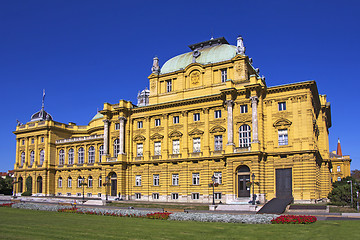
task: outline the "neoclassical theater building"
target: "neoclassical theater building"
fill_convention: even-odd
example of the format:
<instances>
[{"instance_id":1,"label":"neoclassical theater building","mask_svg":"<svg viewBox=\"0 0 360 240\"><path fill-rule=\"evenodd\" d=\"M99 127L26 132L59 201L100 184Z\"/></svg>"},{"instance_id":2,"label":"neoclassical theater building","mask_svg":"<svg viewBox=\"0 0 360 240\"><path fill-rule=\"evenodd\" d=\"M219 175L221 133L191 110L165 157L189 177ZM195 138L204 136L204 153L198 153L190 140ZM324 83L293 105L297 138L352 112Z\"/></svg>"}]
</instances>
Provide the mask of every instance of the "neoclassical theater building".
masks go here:
<instances>
[{"instance_id":1,"label":"neoclassical theater building","mask_svg":"<svg viewBox=\"0 0 360 240\"><path fill-rule=\"evenodd\" d=\"M243 39L238 37L235 45L230 45L224 37L189 45L189 52L173 57L160 67L158 58L154 58L148 88L139 93L137 105L129 101L121 100L116 103L104 103L103 109L96 114L86 126L79 126L72 122L64 123L57 122L43 108L32 116L30 122L19 124L14 132L16 136L15 190L18 195L27 190L38 196L64 196L81 197L84 187L85 197L102 199L119 197L125 200L211 203L214 197L216 202L231 203L250 201L254 190L257 202L265 202L275 197L293 197L296 202L312 202L326 197L331 188L331 161L329 155L328 135L331 124L330 104L326 99L326 95L319 95L315 81L307 81L269 87L245 52ZM210 184L215 181L214 193Z\"/></svg>"}]
</instances>

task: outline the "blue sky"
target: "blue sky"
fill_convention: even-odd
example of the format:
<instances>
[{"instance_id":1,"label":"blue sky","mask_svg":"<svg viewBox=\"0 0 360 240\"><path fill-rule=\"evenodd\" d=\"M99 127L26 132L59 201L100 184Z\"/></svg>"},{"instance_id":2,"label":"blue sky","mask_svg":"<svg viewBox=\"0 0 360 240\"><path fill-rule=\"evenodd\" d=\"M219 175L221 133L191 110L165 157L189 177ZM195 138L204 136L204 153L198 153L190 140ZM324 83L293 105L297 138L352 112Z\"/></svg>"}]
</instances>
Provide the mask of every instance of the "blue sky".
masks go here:
<instances>
[{"instance_id":1,"label":"blue sky","mask_svg":"<svg viewBox=\"0 0 360 240\"><path fill-rule=\"evenodd\" d=\"M255 67L260 67L260 73L266 76L267 85L271 86L308 80L316 80L320 94L326 94L331 103L332 119L329 142L331 150L335 150L338 136L341 140L343 153L352 156L352 169L360 169L358 140L359 130L358 124L359 114L358 98L359 80L357 71L360 67L359 46L360 1L275 1L179 1L92 1L88 0L66 1L17 1L5 0L0 2L0 100L2 113L0 120L0 171L12 170L15 159L15 136L12 132L15 128L17 119L24 123L29 121L32 114L41 109L42 89L46 89L45 109L59 122L75 122L80 125L86 125L104 102L115 103L122 99L136 101L137 92L147 87L153 57L158 56L161 64L173 56L189 51L187 45L210 39L223 36L232 44L236 45L236 37L241 34L247 49L246 54L253 58Z\"/></svg>"}]
</instances>

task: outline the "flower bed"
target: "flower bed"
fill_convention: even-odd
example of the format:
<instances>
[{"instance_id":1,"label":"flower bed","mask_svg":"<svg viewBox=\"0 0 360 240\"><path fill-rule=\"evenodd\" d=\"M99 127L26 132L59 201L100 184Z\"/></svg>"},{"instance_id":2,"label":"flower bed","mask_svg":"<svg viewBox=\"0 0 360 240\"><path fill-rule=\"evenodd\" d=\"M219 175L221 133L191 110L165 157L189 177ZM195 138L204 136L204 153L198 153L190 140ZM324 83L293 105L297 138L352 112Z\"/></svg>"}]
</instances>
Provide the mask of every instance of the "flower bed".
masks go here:
<instances>
[{"instance_id":1,"label":"flower bed","mask_svg":"<svg viewBox=\"0 0 360 240\"><path fill-rule=\"evenodd\" d=\"M317 221L317 218L314 216L296 215L282 215L278 217L271 220L271 223L274 224L309 224L313 223Z\"/></svg>"},{"instance_id":2,"label":"flower bed","mask_svg":"<svg viewBox=\"0 0 360 240\"><path fill-rule=\"evenodd\" d=\"M10 203L6 203L0 204L0 207L10 207L15 203L11 203L10 201Z\"/></svg>"},{"instance_id":3,"label":"flower bed","mask_svg":"<svg viewBox=\"0 0 360 240\"><path fill-rule=\"evenodd\" d=\"M153 213L150 213L146 215L146 218L153 219L167 220L172 213L166 212L157 212Z\"/></svg>"}]
</instances>

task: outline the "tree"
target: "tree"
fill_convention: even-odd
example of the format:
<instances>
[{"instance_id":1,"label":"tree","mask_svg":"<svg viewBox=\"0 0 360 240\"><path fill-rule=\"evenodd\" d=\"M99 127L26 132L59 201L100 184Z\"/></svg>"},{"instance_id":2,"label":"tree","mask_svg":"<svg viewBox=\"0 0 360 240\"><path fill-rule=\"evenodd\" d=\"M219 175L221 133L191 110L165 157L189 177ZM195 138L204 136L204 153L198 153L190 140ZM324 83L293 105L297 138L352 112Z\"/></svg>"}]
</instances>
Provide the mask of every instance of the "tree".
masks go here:
<instances>
[{"instance_id":1,"label":"tree","mask_svg":"<svg viewBox=\"0 0 360 240\"><path fill-rule=\"evenodd\" d=\"M360 181L360 170L356 169L351 171L351 176L357 180L358 181Z\"/></svg>"},{"instance_id":2,"label":"tree","mask_svg":"<svg viewBox=\"0 0 360 240\"><path fill-rule=\"evenodd\" d=\"M342 205L342 206L351 204L351 187L350 183L348 183L349 180L353 181L353 204L352 208L356 206L356 192L360 190L360 186L358 181L354 178L349 176L349 177L344 178L340 181L337 181L333 183L333 187L332 191L328 194L328 198L329 198L332 204L337 205Z\"/></svg>"},{"instance_id":3,"label":"tree","mask_svg":"<svg viewBox=\"0 0 360 240\"><path fill-rule=\"evenodd\" d=\"M13 180L10 176L6 176L4 180L4 178L0 178L0 194L9 195L11 195L13 190L12 182Z\"/></svg>"}]
</instances>

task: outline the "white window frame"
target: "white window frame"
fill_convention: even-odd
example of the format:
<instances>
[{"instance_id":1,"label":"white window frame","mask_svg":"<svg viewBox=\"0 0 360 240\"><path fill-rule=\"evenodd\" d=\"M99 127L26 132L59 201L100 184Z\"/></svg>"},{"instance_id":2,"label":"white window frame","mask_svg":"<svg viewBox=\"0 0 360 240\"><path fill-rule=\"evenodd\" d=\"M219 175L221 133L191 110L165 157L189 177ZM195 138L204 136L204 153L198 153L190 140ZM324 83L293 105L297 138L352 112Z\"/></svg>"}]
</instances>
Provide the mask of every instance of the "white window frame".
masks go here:
<instances>
[{"instance_id":1,"label":"white window frame","mask_svg":"<svg viewBox=\"0 0 360 240\"><path fill-rule=\"evenodd\" d=\"M279 129L278 132L278 142L279 146L283 146L288 145L288 129Z\"/></svg>"},{"instance_id":2,"label":"white window frame","mask_svg":"<svg viewBox=\"0 0 360 240\"><path fill-rule=\"evenodd\" d=\"M143 128L143 121L139 121L137 122L137 126L140 130L140 128Z\"/></svg>"},{"instance_id":3,"label":"white window frame","mask_svg":"<svg viewBox=\"0 0 360 240\"><path fill-rule=\"evenodd\" d=\"M244 114L242 113L248 113L248 105L244 104L246 105L240 105L240 113Z\"/></svg>"},{"instance_id":4,"label":"white window frame","mask_svg":"<svg viewBox=\"0 0 360 240\"><path fill-rule=\"evenodd\" d=\"M200 193L192 193L191 196L192 200L199 200L200 198Z\"/></svg>"},{"instance_id":5,"label":"white window frame","mask_svg":"<svg viewBox=\"0 0 360 240\"><path fill-rule=\"evenodd\" d=\"M214 138L215 151L221 151L223 147L223 139L222 137L224 136L220 135L215 135Z\"/></svg>"},{"instance_id":6,"label":"white window frame","mask_svg":"<svg viewBox=\"0 0 360 240\"><path fill-rule=\"evenodd\" d=\"M214 118L217 119L221 118L222 117L221 114L221 110L215 110L214 113Z\"/></svg>"},{"instance_id":7,"label":"white window frame","mask_svg":"<svg viewBox=\"0 0 360 240\"><path fill-rule=\"evenodd\" d=\"M68 155L68 163L69 165L73 165L74 163L74 150L72 147L70 150L69 148Z\"/></svg>"},{"instance_id":8,"label":"white window frame","mask_svg":"<svg viewBox=\"0 0 360 240\"><path fill-rule=\"evenodd\" d=\"M39 165L43 165L43 164L45 160L45 151L43 150L41 150L39 156L40 154L39 159Z\"/></svg>"},{"instance_id":9,"label":"white window frame","mask_svg":"<svg viewBox=\"0 0 360 240\"><path fill-rule=\"evenodd\" d=\"M136 151L137 157L142 157L143 155L143 143L137 143L136 147L137 145L137 150Z\"/></svg>"},{"instance_id":10,"label":"white window frame","mask_svg":"<svg viewBox=\"0 0 360 240\"><path fill-rule=\"evenodd\" d=\"M70 177L68 177L67 182L67 187L70 188L72 187L72 178Z\"/></svg>"},{"instance_id":11,"label":"white window frame","mask_svg":"<svg viewBox=\"0 0 360 240\"><path fill-rule=\"evenodd\" d=\"M88 163L93 164L91 163L95 163L95 147L91 146L90 146L88 150Z\"/></svg>"},{"instance_id":12,"label":"white window frame","mask_svg":"<svg viewBox=\"0 0 360 240\"><path fill-rule=\"evenodd\" d=\"M30 153L30 165L31 167L34 163L35 159L35 153L36 152L32 151Z\"/></svg>"},{"instance_id":13,"label":"white window frame","mask_svg":"<svg viewBox=\"0 0 360 240\"><path fill-rule=\"evenodd\" d=\"M61 188L62 188L62 177L59 177L58 180L58 187Z\"/></svg>"},{"instance_id":14,"label":"white window frame","mask_svg":"<svg viewBox=\"0 0 360 240\"><path fill-rule=\"evenodd\" d=\"M102 178L103 177L99 176L98 181L98 187L102 187Z\"/></svg>"},{"instance_id":15,"label":"white window frame","mask_svg":"<svg viewBox=\"0 0 360 240\"><path fill-rule=\"evenodd\" d=\"M159 186L159 181L160 177L159 174L153 174L153 186Z\"/></svg>"},{"instance_id":16,"label":"white window frame","mask_svg":"<svg viewBox=\"0 0 360 240\"><path fill-rule=\"evenodd\" d=\"M101 145L99 148L99 162L103 161L102 160L102 155L104 155L104 145Z\"/></svg>"},{"instance_id":17,"label":"white window frame","mask_svg":"<svg viewBox=\"0 0 360 240\"><path fill-rule=\"evenodd\" d=\"M114 157L117 157L119 155L120 151L120 141L118 137L117 139L115 139L113 143L114 153Z\"/></svg>"},{"instance_id":18,"label":"white window frame","mask_svg":"<svg viewBox=\"0 0 360 240\"><path fill-rule=\"evenodd\" d=\"M226 82L227 78L228 78L227 75L227 69L221 69L221 82Z\"/></svg>"},{"instance_id":19,"label":"white window frame","mask_svg":"<svg viewBox=\"0 0 360 240\"><path fill-rule=\"evenodd\" d=\"M59 165L64 165L65 161L65 152L62 148L59 152Z\"/></svg>"},{"instance_id":20,"label":"white window frame","mask_svg":"<svg viewBox=\"0 0 360 240\"><path fill-rule=\"evenodd\" d=\"M115 130L120 130L120 123L115 123Z\"/></svg>"},{"instance_id":21,"label":"white window frame","mask_svg":"<svg viewBox=\"0 0 360 240\"><path fill-rule=\"evenodd\" d=\"M161 141L158 141L154 142L154 155L158 156L161 155Z\"/></svg>"},{"instance_id":22,"label":"white window frame","mask_svg":"<svg viewBox=\"0 0 360 240\"><path fill-rule=\"evenodd\" d=\"M78 164L84 164L84 148L82 147L81 146L78 150Z\"/></svg>"},{"instance_id":23,"label":"white window frame","mask_svg":"<svg viewBox=\"0 0 360 240\"><path fill-rule=\"evenodd\" d=\"M88 187L93 187L93 180L92 176L89 176L88 179Z\"/></svg>"},{"instance_id":24,"label":"white window frame","mask_svg":"<svg viewBox=\"0 0 360 240\"><path fill-rule=\"evenodd\" d=\"M250 147L251 139L251 129L249 125L245 124L239 127L239 147L241 148Z\"/></svg>"},{"instance_id":25,"label":"white window frame","mask_svg":"<svg viewBox=\"0 0 360 240\"><path fill-rule=\"evenodd\" d=\"M171 92L172 90L172 80L166 80L166 92Z\"/></svg>"},{"instance_id":26,"label":"white window frame","mask_svg":"<svg viewBox=\"0 0 360 240\"><path fill-rule=\"evenodd\" d=\"M172 142L172 154L179 154L180 152L180 140L178 139L174 139Z\"/></svg>"},{"instance_id":27,"label":"white window frame","mask_svg":"<svg viewBox=\"0 0 360 240\"><path fill-rule=\"evenodd\" d=\"M77 180L77 187L80 188L81 187L81 183L84 181L83 178L78 177Z\"/></svg>"},{"instance_id":28,"label":"white window frame","mask_svg":"<svg viewBox=\"0 0 360 240\"><path fill-rule=\"evenodd\" d=\"M179 194L177 193L171 193L171 200L178 200L179 198Z\"/></svg>"},{"instance_id":29,"label":"white window frame","mask_svg":"<svg viewBox=\"0 0 360 240\"><path fill-rule=\"evenodd\" d=\"M135 178L135 186L141 186L141 175L136 175Z\"/></svg>"},{"instance_id":30,"label":"white window frame","mask_svg":"<svg viewBox=\"0 0 360 240\"><path fill-rule=\"evenodd\" d=\"M196 121L200 121L200 113L194 113L193 116L193 120Z\"/></svg>"},{"instance_id":31,"label":"white window frame","mask_svg":"<svg viewBox=\"0 0 360 240\"><path fill-rule=\"evenodd\" d=\"M201 152L201 141L200 137L195 137L197 138L193 138L193 151L194 153L199 152Z\"/></svg>"},{"instance_id":32,"label":"white window frame","mask_svg":"<svg viewBox=\"0 0 360 240\"><path fill-rule=\"evenodd\" d=\"M173 119L173 124L178 124L179 122L179 116L174 116Z\"/></svg>"},{"instance_id":33,"label":"white window frame","mask_svg":"<svg viewBox=\"0 0 360 240\"><path fill-rule=\"evenodd\" d=\"M25 152L23 152L21 153L20 166L23 166L25 163Z\"/></svg>"},{"instance_id":34,"label":"white window frame","mask_svg":"<svg viewBox=\"0 0 360 240\"><path fill-rule=\"evenodd\" d=\"M161 124L161 119L157 118L159 119L155 119L155 127L162 125Z\"/></svg>"},{"instance_id":35,"label":"white window frame","mask_svg":"<svg viewBox=\"0 0 360 240\"><path fill-rule=\"evenodd\" d=\"M135 193L135 199L141 199L141 193Z\"/></svg>"},{"instance_id":36,"label":"white window frame","mask_svg":"<svg viewBox=\"0 0 360 240\"><path fill-rule=\"evenodd\" d=\"M221 200L222 198L222 193L220 192L215 192L214 195L215 200Z\"/></svg>"},{"instance_id":37,"label":"white window frame","mask_svg":"<svg viewBox=\"0 0 360 240\"><path fill-rule=\"evenodd\" d=\"M222 172L214 172L215 182L215 183L222 184Z\"/></svg>"},{"instance_id":38,"label":"white window frame","mask_svg":"<svg viewBox=\"0 0 360 240\"><path fill-rule=\"evenodd\" d=\"M341 172L341 166L337 166L337 172Z\"/></svg>"},{"instance_id":39,"label":"white window frame","mask_svg":"<svg viewBox=\"0 0 360 240\"><path fill-rule=\"evenodd\" d=\"M337 181L341 181L341 177L337 177Z\"/></svg>"},{"instance_id":40,"label":"white window frame","mask_svg":"<svg viewBox=\"0 0 360 240\"><path fill-rule=\"evenodd\" d=\"M152 199L157 200L159 200L159 195L160 197L159 193L152 193Z\"/></svg>"},{"instance_id":41,"label":"white window frame","mask_svg":"<svg viewBox=\"0 0 360 240\"><path fill-rule=\"evenodd\" d=\"M285 111L286 109L286 102L278 102L278 110L281 111Z\"/></svg>"},{"instance_id":42,"label":"white window frame","mask_svg":"<svg viewBox=\"0 0 360 240\"><path fill-rule=\"evenodd\" d=\"M172 174L172 186L178 186L179 184L179 174Z\"/></svg>"},{"instance_id":43,"label":"white window frame","mask_svg":"<svg viewBox=\"0 0 360 240\"><path fill-rule=\"evenodd\" d=\"M200 185L200 173L192 173L192 185Z\"/></svg>"}]
</instances>

